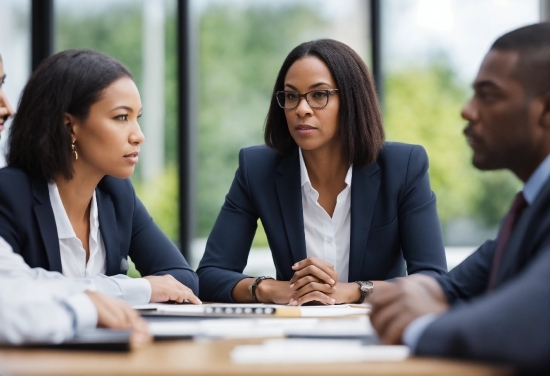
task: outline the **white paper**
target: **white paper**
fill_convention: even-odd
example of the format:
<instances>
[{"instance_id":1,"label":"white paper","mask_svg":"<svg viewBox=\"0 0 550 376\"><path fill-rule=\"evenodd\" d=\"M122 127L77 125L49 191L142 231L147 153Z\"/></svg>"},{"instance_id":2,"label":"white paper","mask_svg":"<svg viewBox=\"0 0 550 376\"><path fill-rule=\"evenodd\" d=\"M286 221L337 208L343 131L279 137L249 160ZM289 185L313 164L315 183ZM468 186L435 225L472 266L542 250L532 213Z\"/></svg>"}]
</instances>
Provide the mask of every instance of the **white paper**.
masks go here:
<instances>
[{"instance_id":1,"label":"white paper","mask_svg":"<svg viewBox=\"0 0 550 376\"><path fill-rule=\"evenodd\" d=\"M400 361L406 359L410 353L407 346L386 346L362 345L362 341L348 340L320 340L274 339L267 340L261 345L244 345L235 347L230 355L233 362L239 364L281 364L314 363L353 362L370 361Z\"/></svg>"}]
</instances>

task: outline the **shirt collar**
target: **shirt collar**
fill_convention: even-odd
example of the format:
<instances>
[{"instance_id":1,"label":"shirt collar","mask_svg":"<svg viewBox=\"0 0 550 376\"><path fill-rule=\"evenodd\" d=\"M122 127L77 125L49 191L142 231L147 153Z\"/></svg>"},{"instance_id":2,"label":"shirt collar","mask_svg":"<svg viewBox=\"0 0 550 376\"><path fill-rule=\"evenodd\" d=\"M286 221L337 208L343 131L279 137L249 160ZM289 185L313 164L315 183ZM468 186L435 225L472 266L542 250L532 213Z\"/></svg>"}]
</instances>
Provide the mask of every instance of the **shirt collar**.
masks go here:
<instances>
[{"instance_id":1,"label":"shirt collar","mask_svg":"<svg viewBox=\"0 0 550 376\"><path fill-rule=\"evenodd\" d=\"M61 239L76 238L76 234L69 219L64 207L56 184L54 182L48 183L49 197L53 212L58 234L58 238ZM90 213L90 222L91 230L98 227L98 214L96 196L95 190L94 191L91 204Z\"/></svg>"},{"instance_id":2,"label":"shirt collar","mask_svg":"<svg viewBox=\"0 0 550 376\"><path fill-rule=\"evenodd\" d=\"M299 150L300 169L301 181L301 187L302 187L307 183L311 184L305 163L303 157L302 151L300 147ZM352 176L352 169L353 165L350 165L345 178L345 182L347 186L351 186Z\"/></svg>"},{"instance_id":3,"label":"shirt collar","mask_svg":"<svg viewBox=\"0 0 550 376\"><path fill-rule=\"evenodd\" d=\"M524 186L523 190L523 194L528 204L531 205L535 200L542 189L545 183L550 177L550 153L537 168L528 180Z\"/></svg>"}]
</instances>

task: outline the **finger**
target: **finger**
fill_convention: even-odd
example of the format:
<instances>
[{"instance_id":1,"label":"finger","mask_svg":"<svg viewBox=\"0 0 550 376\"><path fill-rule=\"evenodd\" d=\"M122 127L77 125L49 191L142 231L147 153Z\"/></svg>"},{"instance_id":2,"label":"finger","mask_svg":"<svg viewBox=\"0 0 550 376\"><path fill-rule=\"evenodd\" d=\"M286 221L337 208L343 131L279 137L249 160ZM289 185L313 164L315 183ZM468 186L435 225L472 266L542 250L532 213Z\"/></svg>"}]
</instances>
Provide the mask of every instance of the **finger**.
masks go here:
<instances>
[{"instance_id":1,"label":"finger","mask_svg":"<svg viewBox=\"0 0 550 376\"><path fill-rule=\"evenodd\" d=\"M295 291L291 297L291 299L296 300L297 300L301 297L307 294L315 291L319 291L327 295L335 292L335 288L333 286L323 283L322 283L313 282L306 285L302 288L299 290Z\"/></svg>"},{"instance_id":2,"label":"finger","mask_svg":"<svg viewBox=\"0 0 550 376\"><path fill-rule=\"evenodd\" d=\"M333 285L337 282L333 278L324 271L313 265L311 265L295 272L294 277L293 275L294 282L301 278L302 278L308 275L311 275L318 278L322 281L329 284Z\"/></svg>"},{"instance_id":3,"label":"finger","mask_svg":"<svg viewBox=\"0 0 550 376\"><path fill-rule=\"evenodd\" d=\"M297 290L309 283L315 282L319 282L319 283L323 282L318 278L310 275L297 279L294 282L293 279L295 278L294 275L290 282L290 286L289 287L293 290Z\"/></svg>"},{"instance_id":4,"label":"finger","mask_svg":"<svg viewBox=\"0 0 550 376\"><path fill-rule=\"evenodd\" d=\"M337 273L335 269L334 265L331 264L323 260L314 257L310 257L295 264L292 268L297 271L305 268L309 266L315 266L322 270L329 275L335 280L337 280Z\"/></svg>"},{"instance_id":5,"label":"finger","mask_svg":"<svg viewBox=\"0 0 550 376\"><path fill-rule=\"evenodd\" d=\"M383 344L391 345L402 344L403 341L402 338L404 331L408 325L411 321L407 315L400 315L393 320L387 327L384 332L383 336L380 337Z\"/></svg>"},{"instance_id":6,"label":"finger","mask_svg":"<svg viewBox=\"0 0 550 376\"><path fill-rule=\"evenodd\" d=\"M380 310L373 310L370 315L371 323L380 336L384 335L387 329L391 324L395 320L404 312L402 305L398 302L387 306Z\"/></svg>"},{"instance_id":7,"label":"finger","mask_svg":"<svg viewBox=\"0 0 550 376\"><path fill-rule=\"evenodd\" d=\"M193 304L200 305L202 304L202 301L190 291L186 298L189 302Z\"/></svg>"},{"instance_id":8,"label":"finger","mask_svg":"<svg viewBox=\"0 0 550 376\"><path fill-rule=\"evenodd\" d=\"M290 305L300 306L306 303L315 301L325 305L332 305L335 303L335 299L331 298L325 294L319 291L313 291L295 300L291 300Z\"/></svg>"},{"instance_id":9,"label":"finger","mask_svg":"<svg viewBox=\"0 0 550 376\"><path fill-rule=\"evenodd\" d=\"M389 284L384 286L384 289L382 294L375 293L367 297L366 301L372 305L373 310L384 307L389 304L399 299L402 294L401 286L396 283L389 285Z\"/></svg>"},{"instance_id":10,"label":"finger","mask_svg":"<svg viewBox=\"0 0 550 376\"><path fill-rule=\"evenodd\" d=\"M323 264L330 268L335 269L334 265L331 264L324 260L316 258L317 257L309 257L305 259L295 263L292 267L293 270L298 270L310 265L314 265Z\"/></svg>"}]
</instances>

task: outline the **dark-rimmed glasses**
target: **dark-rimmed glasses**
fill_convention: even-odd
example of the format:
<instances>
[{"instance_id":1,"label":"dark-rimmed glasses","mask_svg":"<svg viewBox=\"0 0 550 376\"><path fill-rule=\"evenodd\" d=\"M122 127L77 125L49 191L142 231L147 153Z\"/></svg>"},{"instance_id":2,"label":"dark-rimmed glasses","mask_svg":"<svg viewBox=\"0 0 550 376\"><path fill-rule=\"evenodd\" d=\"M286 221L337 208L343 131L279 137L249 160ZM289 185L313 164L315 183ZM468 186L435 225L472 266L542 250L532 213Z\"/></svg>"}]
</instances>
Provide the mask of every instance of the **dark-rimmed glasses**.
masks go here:
<instances>
[{"instance_id":1,"label":"dark-rimmed glasses","mask_svg":"<svg viewBox=\"0 0 550 376\"><path fill-rule=\"evenodd\" d=\"M326 89L322 90L315 90L302 94L292 91L277 91L275 95L277 102L281 108L288 110L298 107L301 98L305 98L309 106L316 109L323 108L327 105L329 100L329 96L335 93L339 89Z\"/></svg>"}]
</instances>

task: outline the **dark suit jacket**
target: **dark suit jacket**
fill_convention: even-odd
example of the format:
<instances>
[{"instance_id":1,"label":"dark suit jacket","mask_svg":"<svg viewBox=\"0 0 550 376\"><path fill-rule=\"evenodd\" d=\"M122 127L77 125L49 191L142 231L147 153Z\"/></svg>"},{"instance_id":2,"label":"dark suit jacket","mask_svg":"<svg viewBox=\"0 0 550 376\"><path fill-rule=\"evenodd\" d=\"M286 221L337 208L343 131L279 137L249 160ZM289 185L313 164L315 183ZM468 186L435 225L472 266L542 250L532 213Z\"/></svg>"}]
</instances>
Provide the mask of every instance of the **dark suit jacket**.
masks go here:
<instances>
[{"instance_id":1,"label":"dark suit jacket","mask_svg":"<svg viewBox=\"0 0 550 376\"><path fill-rule=\"evenodd\" d=\"M427 155L422 147L397 143L386 143L376 162L364 168L353 170L351 189L351 219L349 281L364 280L382 280L419 272L438 275L446 272L446 259L436 207L436 199L429 185ZM291 155L284 157L263 145L242 149L239 155L239 167L229 192L208 240L205 252L197 271L200 281L201 300L232 302L231 291L240 280L247 277L243 274L259 217L266 232L279 280L290 280L294 273L291 267L294 263L307 258L303 219L299 155L297 147Z\"/></svg>"},{"instance_id":2,"label":"dark suit jacket","mask_svg":"<svg viewBox=\"0 0 550 376\"><path fill-rule=\"evenodd\" d=\"M509 363L528 371L543 370L550 372L550 179L542 189L534 203L525 209L511 235L503 255L497 277L495 291L487 292L496 241L488 241L447 275L437 277L449 301L453 305L450 311L433 322L421 336L416 350L418 354L449 356Z\"/></svg>"},{"instance_id":3,"label":"dark suit jacket","mask_svg":"<svg viewBox=\"0 0 550 376\"><path fill-rule=\"evenodd\" d=\"M99 184L96 191L100 230L106 251L106 275L126 274L127 268L126 259L129 255L143 276L170 274L198 294L198 278L177 248L156 225L135 193L130 181L106 176ZM33 178L20 169L8 167L0 170L0 236L10 244L14 252L19 253L31 267L39 267L52 271L62 272L62 268L57 230L46 181L38 178Z\"/></svg>"}]
</instances>

